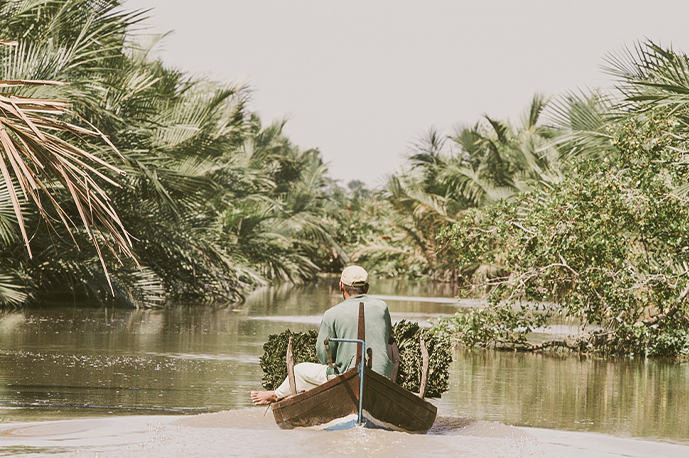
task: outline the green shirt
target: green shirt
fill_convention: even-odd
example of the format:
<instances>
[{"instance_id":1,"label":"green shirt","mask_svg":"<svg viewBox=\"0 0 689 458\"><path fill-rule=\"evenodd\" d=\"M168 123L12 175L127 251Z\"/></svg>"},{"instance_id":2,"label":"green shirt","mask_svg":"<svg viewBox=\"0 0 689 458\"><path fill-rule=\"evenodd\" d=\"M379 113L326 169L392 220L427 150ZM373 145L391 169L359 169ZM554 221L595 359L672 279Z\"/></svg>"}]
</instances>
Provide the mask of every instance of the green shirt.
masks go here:
<instances>
[{"instance_id":1,"label":"green shirt","mask_svg":"<svg viewBox=\"0 0 689 458\"><path fill-rule=\"evenodd\" d=\"M366 348L372 348L372 370L389 378L392 374L393 364L388 355L387 349L391 333L391 320L388 308L385 302L363 295L351 296L351 297L326 311L322 320L316 345L317 355L322 364L327 364L327 355L324 341L326 337L350 339L357 339L358 327L359 303L364 301L365 335ZM357 344L331 342L330 347L339 373L342 373L356 366ZM335 373L334 369L329 367L328 375Z\"/></svg>"}]
</instances>

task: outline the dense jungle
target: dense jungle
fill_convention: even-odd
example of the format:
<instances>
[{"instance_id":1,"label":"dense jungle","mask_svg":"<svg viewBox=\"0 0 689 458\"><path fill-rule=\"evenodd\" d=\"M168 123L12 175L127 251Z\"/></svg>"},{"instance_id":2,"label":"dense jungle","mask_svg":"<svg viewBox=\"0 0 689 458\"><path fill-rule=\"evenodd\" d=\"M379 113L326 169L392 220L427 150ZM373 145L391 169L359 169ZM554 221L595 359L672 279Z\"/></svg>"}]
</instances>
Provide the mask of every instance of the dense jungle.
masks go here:
<instances>
[{"instance_id":1,"label":"dense jungle","mask_svg":"<svg viewBox=\"0 0 689 458\"><path fill-rule=\"evenodd\" d=\"M282 282L303 283L356 262L374 275L456 283L464 296L487 298L486 306L436 321L433 329L460 345L529 351L570 351L628 355L689 355L689 261L688 226L689 57L681 52L646 41L606 58L607 70L615 79L617 87L548 96L536 94L519 121L494 119L488 114L474 124L429 130L424 137L412 140L403 170L388 177L383 189L369 189L359 181L342 184L332 179L318 149L302 149L283 134L284 120L266 124L246 107L252 91L239 84L193 77L168 66L151 52L156 39L135 32L145 13L127 10L120 0L0 0L0 144L0 303L6 308L89 302L100 305L142 308L165 307L172 303L240 304L247 293L262 285ZM527 339L531 330L557 320L576 323L582 331L577 336L535 343Z\"/></svg>"}]
</instances>

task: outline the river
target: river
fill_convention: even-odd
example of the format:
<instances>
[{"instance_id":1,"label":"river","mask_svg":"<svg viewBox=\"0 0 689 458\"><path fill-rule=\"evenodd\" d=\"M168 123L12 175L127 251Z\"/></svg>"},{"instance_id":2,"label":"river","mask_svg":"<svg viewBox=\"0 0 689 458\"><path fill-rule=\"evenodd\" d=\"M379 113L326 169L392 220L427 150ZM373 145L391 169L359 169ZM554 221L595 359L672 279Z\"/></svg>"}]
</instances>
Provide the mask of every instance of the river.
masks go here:
<instances>
[{"instance_id":1,"label":"river","mask_svg":"<svg viewBox=\"0 0 689 458\"><path fill-rule=\"evenodd\" d=\"M300 331L317 328L322 312L339 301L334 281L322 280L315 285L264 288L249 296L243 307L233 308L180 305L162 310L114 310L74 306L3 313L0 318L0 456L78 456L101 457L140 456L333 456L420 457L424 456L669 457L689 456L689 363L665 360L621 359L468 351L457 351L451 367L450 390L434 402L440 415L433 429L426 436L358 429L336 432L278 430L268 409L251 406L247 392L260 388L262 373L258 363L267 336L286 330ZM452 299L453 291L448 286L380 280L372 285L371 293L387 300L393 321L404 319L425 322L475 304Z\"/></svg>"}]
</instances>

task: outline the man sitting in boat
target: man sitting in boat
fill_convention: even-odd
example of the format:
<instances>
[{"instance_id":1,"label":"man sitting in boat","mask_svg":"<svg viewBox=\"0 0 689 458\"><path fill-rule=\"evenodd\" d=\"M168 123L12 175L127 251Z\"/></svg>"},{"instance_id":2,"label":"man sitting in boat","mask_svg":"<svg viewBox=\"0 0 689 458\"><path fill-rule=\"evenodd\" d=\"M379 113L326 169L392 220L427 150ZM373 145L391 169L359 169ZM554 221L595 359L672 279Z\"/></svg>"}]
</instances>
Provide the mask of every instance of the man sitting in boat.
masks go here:
<instances>
[{"instance_id":1,"label":"man sitting in boat","mask_svg":"<svg viewBox=\"0 0 689 458\"><path fill-rule=\"evenodd\" d=\"M372 349L372 370L390 379L393 369L393 363L388 355L388 346L391 341L391 319L386 302L366 296L369 289L368 273L361 266L349 266L343 270L339 284L344 301L326 311L321 322L316 348L318 359L324 364L310 363L301 363L294 366L294 372L297 392L310 390L324 383L328 380L356 366L357 347L355 343L343 343L329 342L331 353L334 357L334 367L327 366L328 356L324 342L327 337L347 339L356 339L358 330L359 303L364 302L366 347ZM259 405L270 404L290 394L289 382L287 378L275 391L251 391L251 398L254 404Z\"/></svg>"}]
</instances>

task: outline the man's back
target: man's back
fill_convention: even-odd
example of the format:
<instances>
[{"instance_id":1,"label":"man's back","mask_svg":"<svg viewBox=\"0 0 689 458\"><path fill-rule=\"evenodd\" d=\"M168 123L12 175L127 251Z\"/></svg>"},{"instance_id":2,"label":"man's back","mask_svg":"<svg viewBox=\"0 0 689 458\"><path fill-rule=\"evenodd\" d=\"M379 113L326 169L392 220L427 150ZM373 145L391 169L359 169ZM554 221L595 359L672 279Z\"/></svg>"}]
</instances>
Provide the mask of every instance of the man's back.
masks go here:
<instances>
[{"instance_id":1,"label":"man's back","mask_svg":"<svg viewBox=\"0 0 689 458\"><path fill-rule=\"evenodd\" d=\"M326 311L323 317L316 347L319 359L323 364L327 363L326 347L323 343L326 337L352 339L356 339L358 334L359 303L364 302L365 328L365 339L367 348L371 348L373 352L372 360L372 369L376 372L390 378L392 371L392 361L388 358L387 347L391 331L391 322L388 308L385 302L370 297L366 295L356 295L351 297L339 304ZM334 361L338 366L338 372L342 373L356 365L356 343L336 343L332 342L330 348L336 348L334 355ZM329 369L328 374L334 373L333 369Z\"/></svg>"}]
</instances>

